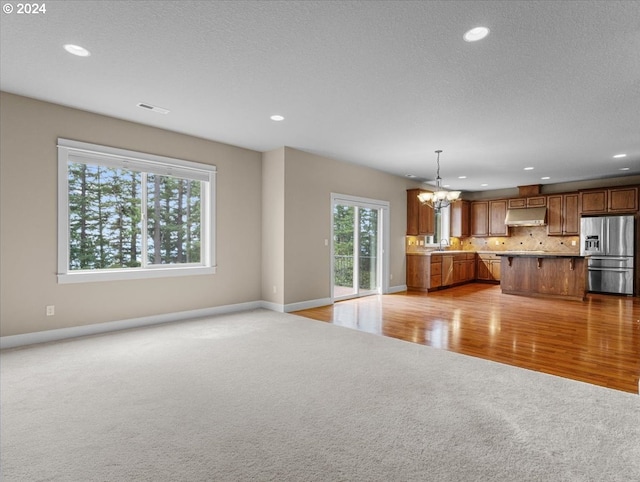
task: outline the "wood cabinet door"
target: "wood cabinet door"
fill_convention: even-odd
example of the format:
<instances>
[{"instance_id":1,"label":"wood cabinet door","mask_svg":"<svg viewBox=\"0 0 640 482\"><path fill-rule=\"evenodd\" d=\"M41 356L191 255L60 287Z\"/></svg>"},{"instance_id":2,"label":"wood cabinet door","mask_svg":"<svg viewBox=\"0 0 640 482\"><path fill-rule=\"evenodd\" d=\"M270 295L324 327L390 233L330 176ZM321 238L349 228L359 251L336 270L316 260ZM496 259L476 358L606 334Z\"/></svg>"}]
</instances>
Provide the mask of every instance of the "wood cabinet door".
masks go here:
<instances>
[{"instance_id":1,"label":"wood cabinet door","mask_svg":"<svg viewBox=\"0 0 640 482\"><path fill-rule=\"evenodd\" d=\"M489 236L508 236L508 228L505 224L505 220L507 208L507 200L493 200L489 202Z\"/></svg>"},{"instance_id":2,"label":"wood cabinet door","mask_svg":"<svg viewBox=\"0 0 640 482\"><path fill-rule=\"evenodd\" d=\"M472 201L470 206L471 212L471 236L476 236L481 237L489 235L489 225L488 221L489 211L489 203L486 201Z\"/></svg>"},{"instance_id":3,"label":"wood cabinet door","mask_svg":"<svg viewBox=\"0 0 640 482\"><path fill-rule=\"evenodd\" d=\"M459 200L451 204L450 213L450 235L453 237L468 237L470 234L470 201Z\"/></svg>"},{"instance_id":4,"label":"wood cabinet door","mask_svg":"<svg viewBox=\"0 0 640 482\"><path fill-rule=\"evenodd\" d=\"M478 255L476 263L476 268L475 279L482 280L492 280L491 269L491 259L484 255Z\"/></svg>"},{"instance_id":5,"label":"wood cabinet door","mask_svg":"<svg viewBox=\"0 0 640 482\"><path fill-rule=\"evenodd\" d=\"M419 189L409 189L407 192L407 235L431 235L435 234L435 217L433 209L429 206L420 202L417 195L426 191Z\"/></svg>"},{"instance_id":6,"label":"wood cabinet door","mask_svg":"<svg viewBox=\"0 0 640 482\"><path fill-rule=\"evenodd\" d=\"M407 262L406 275L407 288L424 289L429 288L428 279L428 268L429 256L410 255L406 257Z\"/></svg>"},{"instance_id":7,"label":"wood cabinet door","mask_svg":"<svg viewBox=\"0 0 640 482\"><path fill-rule=\"evenodd\" d=\"M453 255L442 255L442 286L448 286L453 284L453 270L454 268Z\"/></svg>"},{"instance_id":8,"label":"wood cabinet door","mask_svg":"<svg viewBox=\"0 0 640 482\"><path fill-rule=\"evenodd\" d=\"M563 235L563 195L549 195L547 201L547 235Z\"/></svg>"},{"instance_id":9,"label":"wood cabinet door","mask_svg":"<svg viewBox=\"0 0 640 482\"><path fill-rule=\"evenodd\" d=\"M622 188L610 188L608 194L608 211L613 213L622 212L632 212L634 213L638 211L638 187L626 187Z\"/></svg>"},{"instance_id":10,"label":"wood cabinet door","mask_svg":"<svg viewBox=\"0 0 640 482\"><path fill-rule=\"evenodd\" d=\"M580 210L582 214L590 214L607 213L607 190L603 189L602 190L582 192L580 192Z\"/></svg>"},{"instance_id":11,"label":"wood cabinet door","mask_svg":"<svg viewBox=\"0 0 640 482\"><path fill-rule=\"evenodd\" d=\"M419 220L418 231L420 235L435 235L435 214L433 208L425 204L420 203L419 212Z\"/></svg>"},{"instance_id":12,"label":"wood cabinet door","mask_svg":"<svg viewBox=\"0 0 640 482\"><path fill-rule=\"evenodd\" d=\"M490 262L490 278L491 280L500 281L501 279L501 261L499 257L498 259L492 260Z\"/></svg>"},{"instance_id":13,"label":"wood cabinet door","mask_svg":"<svg viewBox=\"0 0 640 482\"><path fill-rule=\"evenodd\" d=\"M417 197L421 190L417 189L411 189L407 191L407 225L406 234L414 236L419 234L418 228L419 218L419 213L420 203Z\"/></svg>"},{"instance_id":14,"label":"wood cabinet door","mask_svg":"<svg viewBox=\"0 0 640 482\"><path fill-rule=\"evenodd\" d=\"M562 230L564 235L579 235L580 231L579 200L577 192L572 194L567 194L563 195L563 225Z\"/></svg>"},{"instance_id":15,"label":"wood cabinet door","mask_svg":"<svg viewBox=\"0 0 640 482\"><path fill-rule=\"evenodd\" d=\"M527 206L527 202L526 198L514 198L508 200L508 208L511 209L515 209L524 208Z\"/></svg>"},{"instance_id":16,"label":"wood cabinet door","mask_svg":"<svg viewBox=\"0 0 640 482\"><path fill-rule=\"evenodd\" d=\"M547 201L547 197L545 196L537 196L535 197L531 197L527 198L527 207L542 207L546 205Z\"/></svg>"}]
</instances>

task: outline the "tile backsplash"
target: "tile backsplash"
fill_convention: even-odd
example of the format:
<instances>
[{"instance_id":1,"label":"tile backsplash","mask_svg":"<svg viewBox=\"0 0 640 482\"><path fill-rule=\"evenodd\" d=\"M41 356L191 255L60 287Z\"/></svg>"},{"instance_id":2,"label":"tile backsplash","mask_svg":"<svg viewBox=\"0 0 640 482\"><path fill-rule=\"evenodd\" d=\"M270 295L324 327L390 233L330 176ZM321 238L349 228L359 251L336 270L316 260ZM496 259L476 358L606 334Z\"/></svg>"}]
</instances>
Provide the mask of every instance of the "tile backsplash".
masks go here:
<instances>
[{"instance_id":1,"label":"tile backsplash","mask_svg":"<svg viewBox=\"0 0 640 482\"><path fill-rule=\"evenodd\" d=\"M510 237L479 237L451 238L451 243L449 249L477 251L503 251L538 250L556 252L579 253L579 236L547 236L547 226L537 226L533 227L510 227ZM421 240L424 244L424 236L406 236L406 252L411 253L433 250L435 246L425 246L420 244Z\"/></svg>"}]
</instances>

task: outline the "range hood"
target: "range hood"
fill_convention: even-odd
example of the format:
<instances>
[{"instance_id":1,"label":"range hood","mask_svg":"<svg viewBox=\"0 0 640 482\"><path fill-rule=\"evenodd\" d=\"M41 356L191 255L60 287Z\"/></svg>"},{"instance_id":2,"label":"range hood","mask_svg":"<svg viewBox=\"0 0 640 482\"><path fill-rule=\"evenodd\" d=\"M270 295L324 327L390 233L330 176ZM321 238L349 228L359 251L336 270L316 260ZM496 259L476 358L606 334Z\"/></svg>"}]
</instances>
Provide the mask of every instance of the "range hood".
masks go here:
<instances>
[{"instance_id":1,"label":"range hood","mask_svg":"<svg viewBox=\"0 0 640 482\"><path fill-rule=\"evenodd\" d=\"M508 226L541 226L546 225L546 207L537 207L533 208L508 209L506 214L505 223Z\"/></svg>"}]
</instances>

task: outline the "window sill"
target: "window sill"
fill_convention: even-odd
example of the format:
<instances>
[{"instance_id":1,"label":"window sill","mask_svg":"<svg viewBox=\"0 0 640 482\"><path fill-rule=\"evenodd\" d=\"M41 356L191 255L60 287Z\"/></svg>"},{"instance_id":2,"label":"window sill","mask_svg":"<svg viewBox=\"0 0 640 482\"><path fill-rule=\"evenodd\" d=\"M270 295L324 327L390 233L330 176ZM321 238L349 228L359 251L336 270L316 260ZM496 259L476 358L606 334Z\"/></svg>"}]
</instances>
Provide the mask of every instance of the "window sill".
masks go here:
<instances>
[{"instance_id":1,"label":"window sill","mask_svg":"<svg viewBox=\"0 0 640 482\"><path fill-rule=\"evenodd\" d=\"M184 276L208 275L216 273L216 267L190 266L188 267L180 267L141 269L132 268L128 269L121 269L93 271L81 271L57 275L58 280L58 284L67 284L91 282L128 280L177 277Z\"/></svg>"}]
</instances>

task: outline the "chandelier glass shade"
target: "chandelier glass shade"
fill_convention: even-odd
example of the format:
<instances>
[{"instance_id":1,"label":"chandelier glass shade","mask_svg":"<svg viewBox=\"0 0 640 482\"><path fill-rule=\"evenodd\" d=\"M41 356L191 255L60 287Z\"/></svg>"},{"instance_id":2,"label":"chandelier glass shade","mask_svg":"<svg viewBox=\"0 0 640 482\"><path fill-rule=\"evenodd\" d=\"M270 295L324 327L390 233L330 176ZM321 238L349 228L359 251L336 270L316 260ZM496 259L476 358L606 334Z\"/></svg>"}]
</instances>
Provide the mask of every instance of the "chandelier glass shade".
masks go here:
<instances>
[{"instance_id":1,"label":"chandelier glass shade","mask_svg":"<svg viewBox=\"0 0 640 482\"><path fill-rule=\"evenodd\" d=\"M436 189L434 192L423 192L418 195L420 202L428 205L437 211L450 205L454 201L458 199L461 193L460 191L444 191L441 186L442 179L440 176L440 166L439 157L442 150L438 150L434 152L437 154L437 166Z\"/></svg>"}]
</instances>

